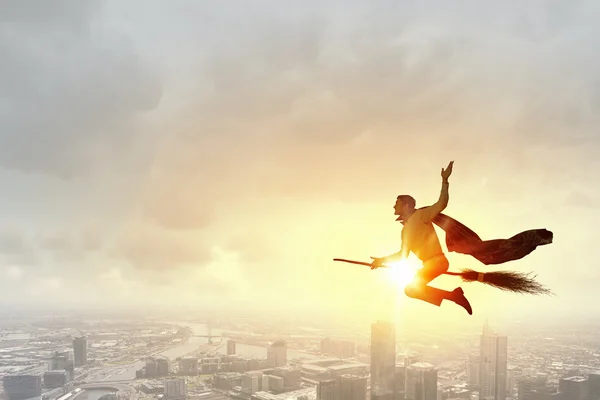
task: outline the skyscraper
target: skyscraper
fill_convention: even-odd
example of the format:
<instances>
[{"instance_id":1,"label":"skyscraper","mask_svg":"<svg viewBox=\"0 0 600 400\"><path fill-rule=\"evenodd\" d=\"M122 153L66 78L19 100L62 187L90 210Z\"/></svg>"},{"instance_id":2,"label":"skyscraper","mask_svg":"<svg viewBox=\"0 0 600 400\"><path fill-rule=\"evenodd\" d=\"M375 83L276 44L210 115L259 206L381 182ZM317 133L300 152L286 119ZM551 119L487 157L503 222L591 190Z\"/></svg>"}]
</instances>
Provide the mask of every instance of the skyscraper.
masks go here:
<instances>
[{"instance_id":1,"label":"skyscraper","mask_svg":"<svg viewBox=\"0 0 600 400\"><path fill-rule=\"evenodd\" d=\"M170 400L184 400L186 397L186 383L185 379L171 379L165 380L164 385L164 398Z\"/></svg>"},{"instance_id":2,"label":"skyscraper","mask_svg":"<svg viewBox=\"0 0 600 400\"><path fill-rule=\"evenodd\" d=\"M74 365L77 367L87 364L87 339L86 335L81 337L77 337L73 339L73 343Z\"/></svg>"},{"instance_id":3,"label":"skyscraper","mask_svg":"<svg viewBox=\"0 0 600 400\"><path fill-rule=\"evenodd\" d=\"M480 380L479 376L480 370L480 355L469 355L467 366L467 381L470 386L475 386L479 385L479 380Z\"/></svg>"},{"instance_id":4,"label":"skyscraper","mask_svg":"<svg viewBox=\"0 0 600 400\"><path fill-rule=\"evenodd\" d=\"M570 400L585 400L589 399L589 384L588 379L582 376L571 376L571 377L560 379L559 384L559 390L562 394L562 398Z\"/></svg>"},{"instance_id":5,"label":"skyscraper","mask_svg":"<svg viewBox=\"0 0 600 400\"><path fill-rule=\"evenodd\" d=\"M506 400L507 372L507 337L499 335L492 331L487 323L483 326L483 331L480 340L480 366L479 381L480 385L479 396L479 400Z\"/></svg>"},{"instance_id":6,"label":"skyscraper","mask_svg":"<svg viewBox=\"0 0 600 400\"><path fill-rule=\"evenodd\" d=\"M282 367L287 365L287 346L285 341L280 340L271 344L267 349L267 359L270 367Z\"/></svg>"},{"instance_id":7,"label":"skyscraper","mask_svg":"<svg viewBox=\"0 0 600 400\"><path fill-rule=\"evenodd\" d=\"M236 353L236 342L232 340L227 340L227 355L235 355Z\"/></svg>"},{"instance_id":8,"label":"skyscraper","mask_svg":"<svg viewBox=\"0 0 600 400\"><path fill-rule=\"evenodd\" d=\"M367 400L367 376L358 376L346 374L342 375L339 381L339 400Z\"/></svg>"},{"instance_id":9,"label":"skyscraper","mask_svg":"<svg viewBox=\"0 0 600 400\"><path fill-rule=\"evenodd\" d=\"M423 362L418 362L407 367L406 371L405 394L405 400L436 400L437 396L437 371L433 365Z\"/></svg>"},{"instance_id":10,"label":"skyscraper","mask_svg":"<svg viewBox=\"0 0 600 400\"><path fill-rule=\"evenodd\" d=\"M600 372L593 372L588 375L588 382L589 396L590 400L600 400Z\"/></svg>"},{"instance_id":11,"label":"skyscraper","mask_svg":"<svg viewBox=\"0 0 600 400\"><path fill-rule=\"evenodd\" d=\"M371 399L376 398L393 397L394 391L394 381L396 365L396 354L395 327L391 322L383 321L379 321L372 324L371 329Z\"/></svg>"},{"instance_id":12,"label":"skyscraper","mask_svg":"<svg viewBox=\"0 0 600 400\"><path fill-rule=\"evenodd\" d=\"M5 395L7 396L9 400L23 400L41 396L42 390L42 375L38 373L31 373L33 374L13 375L7 375L3 377L3 386Z\"/></svg>"},{"instance_id":13,"label":"skyscraper","mask_svg":"<svg viewBox=\"0 0 600 400\"><path fill-rule=\"evenodd\" d=\"M336 380L334 379L319 381L317 385L317 400L338 400L339 396L339 388Z\"/></svg>"},{"instance_id":14,"label":"skyscraper","mask_svg":"<svg viewBox=\"0 0 600 400\"><path fill-rule=\"evenodd\" d=\"M531 376L525 376L521 377L518 381L517 398L519 400L532 400L532 394L537 390L546 388L547 376L543 374L538 374Z\"/></svg>"}]
</instances>

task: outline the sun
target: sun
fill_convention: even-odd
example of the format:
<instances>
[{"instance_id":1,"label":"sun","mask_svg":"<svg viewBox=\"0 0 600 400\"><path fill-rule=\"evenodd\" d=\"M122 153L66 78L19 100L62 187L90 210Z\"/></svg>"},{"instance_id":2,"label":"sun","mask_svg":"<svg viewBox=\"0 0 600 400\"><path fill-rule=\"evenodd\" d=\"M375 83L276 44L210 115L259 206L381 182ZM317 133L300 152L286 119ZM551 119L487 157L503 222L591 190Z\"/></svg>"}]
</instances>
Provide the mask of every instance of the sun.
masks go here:
<instances>
[{"instance_id":1,"label":"sun","mask_svg":"<svg viewBox=\"0 0 600 400\"><path fill-rule=\"evenodd\" d=\"M386 264L390 266L389 273L390 279L395 282L398 286L403 287L407 285L414 279L415 275L422 266L415 260L409 259L405 259L400 261Z\"/></svg>"}]
</instances>

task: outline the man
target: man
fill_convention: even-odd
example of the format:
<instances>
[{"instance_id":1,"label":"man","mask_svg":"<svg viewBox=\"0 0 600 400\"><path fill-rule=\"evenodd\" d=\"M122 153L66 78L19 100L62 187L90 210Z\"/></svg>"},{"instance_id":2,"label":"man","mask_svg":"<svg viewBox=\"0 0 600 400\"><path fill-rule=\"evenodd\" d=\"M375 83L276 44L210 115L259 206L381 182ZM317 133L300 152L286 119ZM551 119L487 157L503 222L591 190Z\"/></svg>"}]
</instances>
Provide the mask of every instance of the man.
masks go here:
<instances>
[{"instance_id":1,"label":"man","mask_svg":"<svg viewBox=\"0 0 600 400\"><path fill-rule=\"evenodd\" d=\"M448 179L452 172L453 162L451 160L446 169L441 170L442 187L439 199L436 203L428 207L415 209L416 203L414 198L409 195L399 195L394 206L395 214L403 224L401 250L389 256L380 258L374 258L370 268L375 269L386 263L407 258L411 251L422 261L423 267L417 274L414 281L405 288L405 292L408 297L422 300L435 305L439 307L444 299L449 300L461 306L472 316L472 309L469 302L464 295L463 289L459 287L451 291L446 291L427 285L436 278L447 271L450 265L443 252L432 222L446 207L449 199L448 189L449 185Z\"/></svg>"}]
</instances>

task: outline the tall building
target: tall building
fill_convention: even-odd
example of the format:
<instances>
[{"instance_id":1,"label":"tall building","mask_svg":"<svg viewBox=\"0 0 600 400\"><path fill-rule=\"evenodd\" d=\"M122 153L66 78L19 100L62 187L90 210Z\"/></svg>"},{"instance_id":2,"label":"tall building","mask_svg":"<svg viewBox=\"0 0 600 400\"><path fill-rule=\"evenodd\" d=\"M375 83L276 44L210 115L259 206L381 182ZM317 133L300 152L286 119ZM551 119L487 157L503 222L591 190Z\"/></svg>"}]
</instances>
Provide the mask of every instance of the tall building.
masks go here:
<instances>
[{"instance_id":1,"label":"tall building","mask_svg":"<svg viewBox=\"0 0 600 400\"><path fill-rule=\"evenodd\" d=\"M271 344L267 349L267 359L270 367L281 367L287 365L287 350L286 341L280 340Z\"/></svg>"},{"instance_id":2,"label":"tall building","mask_svg":"<svg viewBox=\"0 0 600 400\"><path fill-rule=\"evenodd\" d=\"M168 359L164 358L157 358L156 361L157 375L160 376L165 376L169 375L169 363Z\"/></svg>"},{"instance_id":3,"label":"tall building","mask_svg":"<svg viewBox=\"0 0 600 400\"><path fill-rule=\"evenodd\" d=\"M186 384L185 379L179 378L181 379L169 379L165 380L164 385L164 398L170 400L184 400L186 397Z\"/></svg>"},{"instance_id":4,"label":"tall building","mask_svg":"<svg viewBox=\"0 0 600 400\"><path fill-rule=\"evenodd\" d=\"M270 372L271 375L280 377L283 379L284 391L290 391L300 389L302 385L302 374L300 369L288 367L277 367Z\"/></svg>"},{"instance_id":5,"label":"tall building","mask_svg":"<svg viewBox=\"0 0 600 400\"><path fill-rule=\"evenodd\" d=\"M7 375L3 377L3 386L5 395L7 396L9 400L21 400L41 396L42 390L42 374L24 374L22 375Z\"/></svg>"},{"instance_id":6,"label":"tall building","mask_svg":"<svg viewBox=\"0 0 600 400\"><path fill-rule=\"evenodd\" d=\"M158 356L159 357L153 357L146 359L146 364L144 368L144 375L148 378L162 376L169 376L169 360L166 358ZM179 364L179 367L182 368L182 362L183 360L183 368L194 368L194 362L189 359L182 359ZM196 372L198 372L198 365L196 361ZM190 375L190 372L183 375Z\"/></svg>"},{"instance_id":7,"label":"tall building","mask_svg":"<svg viewBox=\"0 0 600 400\"><path fill-rule=\"evenodd\" d=\"M198 359L196 358L190 357L186 357L179 360L179 374L182 375L186 375L190 376L197 375L198 373Z\"/></svg>"},{"instance_id":8,"label":"tall building","mask_svg":"<svg viewBox=\"0 0 600 400\"><path fill-rule=\"evenodd\" d=\"M596 372L594 373L590 373L588 377L588 382L589 396L590 400L600 400L600 372Z\"/></svg>"},{"instance_id":9,"label":"tall building","mask_svg":"<svg viewBox=\"0 0 600 400\"><path fill-rule=\"evenodd\" d=\"M394 394L393 399L396 400L405 399L405 385L407 366L403 363L397 363L395 368L394 385Z\"/></svg>"},{"instance_id":10,"label":"tall building","mask_svg":"<svg viewBox=\"0 0 600 400\"><path fill-rule=\"evenodd\" d=\"M562 393L562 398L566 400L587 400L589 395L588 379L584 377L580 376L571 376L571 377L560 379L559 384L559 392Z\"/></svg>"},{"instance_id":11,"label":"tall building","mask_svg":"<svg viewBox=\"0 0 600 400\"><path fill-rule=\"evenodd\" d=\"M75 337L73 340L73 345L74 363L75 367L83 366L87 364L87 339L86 335L81 337Z\"/></svg>"},{"instance_id":12,"label":"tall building","mask_svg":"<svg viewBox=\"0 0 600 400\"><path fill-rule=\"evenodd\" d=\"M506 389L507 397L512 398L513 398L515 386L515 371L514 367L509 367L507 368Z\"/></svg>"},{"instance_id":13,"label":"tall building","mask_svg":"<svg viewBox=\"0 0 600 400\"><path fill-rule=\"evenodd\" d=\"M63 370L67 369L69 360L72 360L71 351L67 350L63 350L61 351L55 351L51 357L49 365L49 370Z\"/></svg>"},{"instance_id":14,"label":"tall building","mask_svg":"<svg viewBox=\"0 0 600 400\"><path fill-rule=\"evenodd\" d=\"M437 371L433 365L423 362L419 362L406 367L405 390L405 400L437 400Z\"/></svg>"},{"instance_id":15,"label":"tall building","mask_svg":"<svg viewBox=\"0 0 600 400\"><path fill-rule=\"evenodd\" d=\"M319 381L317 385L317 400L339 400L339 389L336 379L329 380Z\"/></svg>"},{"instance_id":16,"label":"tall building","mask_svg":"<svg viewBox=\"0 0 600 400\"><path fill-rule=\"evenodd\" d=\"M393 396L394 390L394 383L396 364L396 348L395 327L391 322L383 321L377 321L371 325L371 398L381 398Z\"/></svg>"},{"instance_id":17,"label":"tall building","mask_svg":"<svg viewBox=\"0 0 600 400\"><path fill-rule=\"evenodd\" d=\"M74 375L74 362L71 350L63 350L61 351L55 351L52 356L49 363L49 371L61 371L63 370L67 372L67 378L69 381L73 379Z\"/></svg>"},{"instance_id":18,"label":"tall building","mask_svg":"<svg viewBox=\"0 0 600 400\"><path fill-rule=\"evenodd\" d=\"M506 400L507 374L507 337L499 335L491 330L487 322L483 328L482 334L480 338L480 361L479 384L480 382L479 397L480 400Z\"/></svg>"},{"instance_id":19,"label":"tall building","mask_svg":"<svg viewBox=\"0 0 600 400\"><path fill-rule=\"evenodd\" d=\"M62 387L66 385L68 381L68 371L46 371L43 376L43 387L46 388L52 388L50 389Z\"/></svg>"},{"instance_id":20,"label":"tall building","mask_svg":"<svg viewBox=\"0 0 600 400\"><path fill-rule=\"evenodd\" d=\"M533 400L534 394L537 391L546 387L547 381L547 376L543 374L536 374L538 375L526 376L522 377L518 379L517 388L517 400Z\"/></svg>"},{"instance_id":21,"label":"tall building","mask_svg":"<svg viewBox=\"0 0 600 400\"><path fill-rule=\"evenodd\" d=\"M470 386L475 386L479 385L480 361L479 355L470 355L468 360L467 367L467 381Z\"/></svg>"},{"instance_id":22,"label":"tall building","mask_svg":"<svg viewBox=\"0 0 600 400\"><path fill-rule=\"evenodd\" d=\"M146 360L145 368L145 376L149 378L158 376L157 364L155 359L151 358L150 358Z\"/></svg>"},{"instance_id":23,"label":"tall building","mask_svg":"<svg viewBox=\"0 0 600 400\"><path fill-rule=\"evenodd\" d=\"M259 371L252 371L244 374L242 378L242 382L241 386L242 388L242 392L251 395L257 392L262 390L263 373Z\"/></svg>"},{"instance_id":24,"label":"tall building","mask_svg":"<svg viewBox=\"0 0 600 400\"><path fill-rule=\"evenodd\" d=\"M236 353L236 342L232 340L227 340L227 355L235 355Z\"/></svg>"},{"instance_id":25,"label":"tall building","mask_svg":"<svg viewBox=\"0 0 600 400\"><path fill-rule=\"evenodd\" d=\"M339 383L339 400L367 400L367 376L359 376L346 374L341 376Z\"/></svg>"}]
</instances>

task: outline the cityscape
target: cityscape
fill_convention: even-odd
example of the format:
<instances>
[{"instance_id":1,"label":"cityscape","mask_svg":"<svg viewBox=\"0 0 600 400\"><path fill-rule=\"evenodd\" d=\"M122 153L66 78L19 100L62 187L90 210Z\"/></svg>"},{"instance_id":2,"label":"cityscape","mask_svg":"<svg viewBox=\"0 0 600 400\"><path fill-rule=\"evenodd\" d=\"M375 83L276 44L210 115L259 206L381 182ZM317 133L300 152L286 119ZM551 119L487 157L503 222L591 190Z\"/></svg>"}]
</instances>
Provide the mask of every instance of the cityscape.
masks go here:
<instances>
[{"instance_id":1,"label":"cityscape","mask_svg":"<svg viewBox=\"0 0 600 400\"><path fill-rule=\"evenodd\" d=\"M0 0L0 383L0 400L600 400L600 301L595 302L600 273L596 253L600 215L600 0L451 1L339 0Z\"/></svg>"},{"instance_id":2,"label":"cityscape","mask_svg":"<svg viewBox=\"0 0 600 400\"><path fill-rule=\"evenodd\" d=\"M159 400L229 399L250 400L364 400L370 399L409 400L584 400L597 399L600 393L600 359L594 335L587 337L569 332L556 336L547 336L548 332L528 333L511 337L496 331L487 320L478 333L453 337L429 335L425 342L444 344L432 346L401 338L393 321L373 321L368 333L357 334L343 328L331 333L317 327L270 325L267 334L265 327L247 320L225 320L163 321L144 319L138 321L40 318L24 326L11 326L11 320L4 321L0 330L0 370L4 400ZM73 328L63 327L72 322Z\"/></svg>"}]
</instances>

